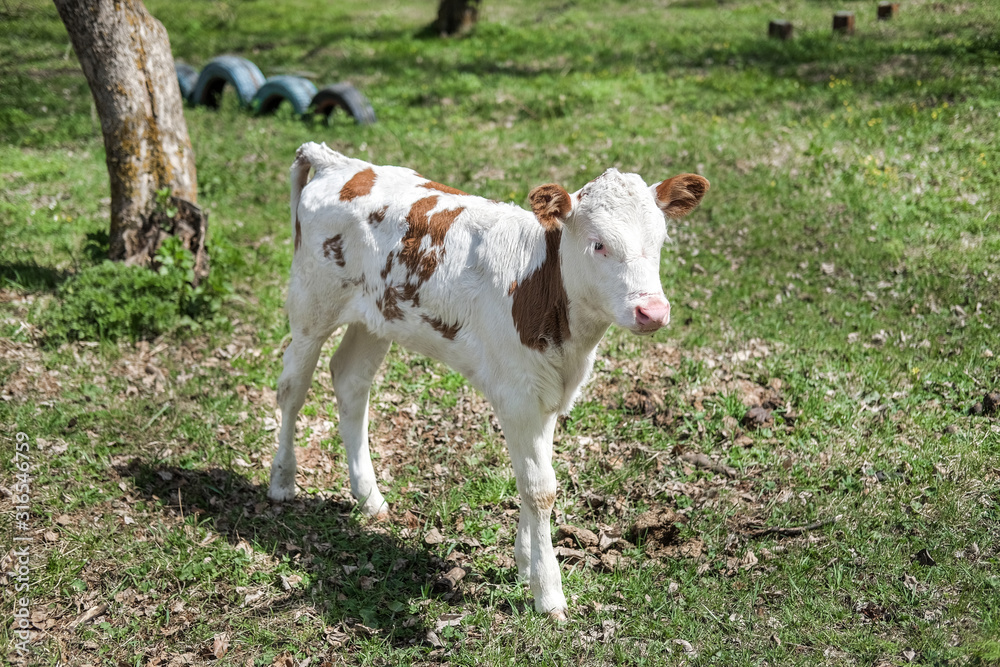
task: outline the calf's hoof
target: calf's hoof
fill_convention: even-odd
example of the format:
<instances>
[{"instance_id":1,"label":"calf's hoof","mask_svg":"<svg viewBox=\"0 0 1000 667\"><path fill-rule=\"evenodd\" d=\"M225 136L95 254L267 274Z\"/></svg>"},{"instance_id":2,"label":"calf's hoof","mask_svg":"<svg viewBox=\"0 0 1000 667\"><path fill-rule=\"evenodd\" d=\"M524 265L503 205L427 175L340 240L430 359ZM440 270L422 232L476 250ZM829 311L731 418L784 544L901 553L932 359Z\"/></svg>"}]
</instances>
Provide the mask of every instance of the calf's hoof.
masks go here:
<instances>
[{"instance_id":1,"label":"calf's hoof","mask_svg":"<svg viewBox=\"0 0 1000 667\"><path fill-rule=\"evenodd\" d=\"M547 596L536 596L535 601L535 611L546 614L551 620L561 622L567 620L568 607L564 596L560 593Z\"/></svg>"},{"instance_id":2,"label":"calf's hoof","mask_svg":"<svg viewBox=\"0 0 1000 667\"><path fill-rule=\"evenodd\" d=\"M567 609L562 609L560 610L553 610L548 612L547 614L550 620L554 622L559 623L567 622L568 620Z\"/></svg>"},{"instance_id":3,"label":"calf's hoof","mask_svg":"<svg viewBox=\"0 0 1000 667\"><path fill-rule=\"evenodd\" d=\"M289 487L278 485L272 483L268 491L268 498L273 502L280 503L292 500L296 494L294 484Z\"/></svg>"},{"instance_id":4,"label":"calf's hoof","mask_svg":"<svg viewBox=\"0 0 1000 667\"><path fill-rule=\"evenodd\" d=\"M383 497L377 492L375 492L359 503L358 508L360 512L371 519L380 520L387 518L389 508Z\"/></svg>"}]
</instances>

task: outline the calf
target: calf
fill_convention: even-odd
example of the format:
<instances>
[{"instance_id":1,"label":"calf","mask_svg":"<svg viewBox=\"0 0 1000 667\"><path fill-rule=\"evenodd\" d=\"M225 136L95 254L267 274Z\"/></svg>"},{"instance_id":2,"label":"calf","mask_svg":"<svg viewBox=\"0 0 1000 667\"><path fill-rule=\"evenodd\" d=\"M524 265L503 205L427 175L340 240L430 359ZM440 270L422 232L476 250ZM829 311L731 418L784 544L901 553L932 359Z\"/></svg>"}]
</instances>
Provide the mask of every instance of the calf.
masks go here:
<instances>
[{"instance_id":1,"label":"calf","mask_svg":"<svg viewBox=\"0 0 1000 667\"><path fill-rule=\"evenodd\" d=\"M448 364L466 377L491 402L504 432L522 502L515 543L515 556L520 576L530 582L536 610L564 618L566 605L550 535L550 516L558 486L551 462L553 436L558 414L567 412L592 369L598 343L611 323L642 335L651 334L669 322L670 309L659 280L660 249L667 236L664 217L681 218L697 206L710 185L704 177L685 173L648 187L639 176L611 169L573 194L552 183L530 191L531 214L512 204L490 201L426 179L408 168L374 165L336 153L324 145L308 143L300 148L292 168L291 211L295 247L287 305L292 335L276 391L283 418L268 496L278 502L295 496L295 419L304 401L323 344L339 326L349 325L330 363L353 494L365 515L376 516L388 511L371 462L367 433L369 389L392 341Z\"/></svg>"}]
</instances>

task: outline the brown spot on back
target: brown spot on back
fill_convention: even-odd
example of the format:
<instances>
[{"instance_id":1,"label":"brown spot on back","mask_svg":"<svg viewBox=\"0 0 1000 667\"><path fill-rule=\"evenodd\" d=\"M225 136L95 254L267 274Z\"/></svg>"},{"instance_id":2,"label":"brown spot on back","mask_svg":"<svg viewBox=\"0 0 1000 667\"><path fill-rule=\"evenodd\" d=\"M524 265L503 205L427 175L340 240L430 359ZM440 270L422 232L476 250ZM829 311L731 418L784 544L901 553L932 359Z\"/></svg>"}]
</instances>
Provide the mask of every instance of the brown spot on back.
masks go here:
<instances>
[{"instance_id":1,"label":"brown spot on back","mask_svg":"<svg viewBox=\"0 0 1000 667\"><path fill-rule=\"evenodd\" d=\"M548 231L559 227L561 219L568 214L572 206L570 197L564 188L556 184L546 184L534 188L529 194L529 200L534 214L544 228Z\"/></svg>"},{"instance_id":2,"label":"brown spot on back","mask_svg":"<svg viewBox=\"0 0 1000 667\"><path fill-rule=\"evenodd\" d=\"M461 207L454 209L439 211L431 216L428 225L431 241L434 246L443 246L446 235L451 226L457 218L465 209Z\"/></svg>"},{"instance_id":3,"label":"brown spot on back","mask_svg":"<svg viewBox=\"0 0 1000 667\"><path fill-rule=\"evenodd\" d=\"M549 228L545 233L546 255L542 265L521 281L513 290L512 316L522 344L543 353L550 343L559 348L570 336L568 317L568 298L561 276L559 249L561 228Z\"/></svg>"},{"instance_id":4,"label":"brown spot on back","mask_svg":"<svg viewBox=\"0 0 1000 667\"><path fill-rule=\"evenodd\" d=\"M375 226L383 222L389 206L384 206L379 209L373 211L369 214L368 221L370 225Z\"/></svg>"},{"instance_id":5,"label":"brown spot on back","mask_svg":"<svg viewBox=\"0 0 1000 667\"><path fill-rule=\"evenodd\" d=\"M343 255L343 246L341 234L338 234L324 241L323 246L324 257L329 259L332 253L335 262L339 267L344 267L345 263Z\"/></svg>"},{"instance_id":6,"label":"brown spot on back","mask_svg":"<svg viewBox=\"0 0 1000 667\"><path fill-rule=\"evenodd\" d=\"M444 252L445 237L452 224L465 208L445 210L430 214L438 202L438 196L434 195L414 202L406 218L407 232L401 240L401 248L397 254L387 254L385 265L380 274L383 281L387 280L393 268L395 258L406 268L405 282L400 286L386 285L384 294L375 302L387 320L400 319L404 316L399 303L408 301L417 307L420 303L419 288L432 277ZM430 237L430 248L421 248L424 237Z\"/></svg>"},{"instance_id":7,"label":"brown spot on back","mask_svg":"<svg viewBox=\"0 0 1000 667\"><path fill-rule=\"evenodd\" d=\"M449 340L454 340L461 327L459 324L446 324L441 319L428 317L427 315L421 315L422 319L445 338Z\"/></svg>"},{"instance_id":8,"label":"brown spot on back","mask_svg":"<svg viewBox=\"0 0 1000 667\"><path fill-rule=\"evenodd\" d=\"M342 188L339 195L341 201L351 201L355 199L370 194L376 179L376 175L373 169L369 167L355 174Z\"/></svg>"},{"instance_id":9,"label":"brown spot on back","mask_svg":"<svg viewBox=\"0 0 1000 667\"><path fill-rule=\"evenodd\" d=\"M399 258L407 268L409 279L415 276L419 285L430 279L438 265L438 254L444 252L445 237L451 226L465 208L445 210L429 215L430 211L436 206L438 199L437 195L418 200L413 204L406 218L408 229L402 240L402 249L399 253ZM429 236L432 248L421 249L424 236Z\"/></svg>"},{"instance_id":10,"label":"brown spot on back","mask_svg":"<svg viewBox=\"0 0 1000 667\"><path fill-rule=\"evenodd\" d=\"M450 186L431 181L427 181L419 186L428 189L436 190L444 193L458 195L466 195L468 194Z\"/></svg>"}]
</instances>

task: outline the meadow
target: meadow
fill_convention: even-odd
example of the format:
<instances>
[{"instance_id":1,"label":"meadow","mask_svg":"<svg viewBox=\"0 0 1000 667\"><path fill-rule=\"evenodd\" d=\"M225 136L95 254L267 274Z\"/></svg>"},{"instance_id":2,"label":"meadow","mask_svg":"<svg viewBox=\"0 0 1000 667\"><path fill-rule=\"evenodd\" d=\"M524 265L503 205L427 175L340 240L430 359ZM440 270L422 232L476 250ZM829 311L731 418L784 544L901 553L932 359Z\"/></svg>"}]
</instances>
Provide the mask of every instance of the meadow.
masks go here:
<instances>
[{"instance_id":1,"label":"meadow","mask_svg":"<svg viewBox=\"0 0 1000 667\"><path fill-rule=\"evenodd\" d=\"M247 56L268 75L299 73L320 84L349 80L372 101L378 123L253 116L226 96L219 110L185 109L197 163L201 205L210 212L211 285L195 293L183 285L184 254L175 251L163 276L143 277L106 264L109 197L103 143L87 86L53 5L42 0L10 0L0 5L0 519L4 616L0 636L9 664L40 665L609 665L1000 665L1000 417L989 394L1000 391L1000 143L1000 8L988 1L902 1L898 18L879 22L872 0L485 1L477 30L460 40L426 35L436 2L146 0L147 8L168 27L175 58L199 67L223 52ZM375 463L392 515L372 522L354 512L325 353L299 423L300 496L284 506L266 502L267 475L279 421L273 393L289 334L282 308L292 253L287 168L305 140L377 163L401 165L468 192L523 205L532 186L553 181L573 192L609 167L640 173L650 184L683 171L703 174L713 184L700 209L670 227L661 273L674 321L650 340L612 328L602 342L593 380L556 435L556 526L571 619L558 625L535 613L511 559L519 499L501 435L487 403L447 367L394 346L373 391L371 427ZM14 536L31 535L30 620L35 636L25 657L13 649ZM30 438L30 520L24 529L16 521L17 433ZM830 16L841 8L857 13L854 36L833 35ZM793 40L767 39L768 20L792 20ZM457 565L468 572L454 587L440 579Z\"/></svg>"}]
</instances>

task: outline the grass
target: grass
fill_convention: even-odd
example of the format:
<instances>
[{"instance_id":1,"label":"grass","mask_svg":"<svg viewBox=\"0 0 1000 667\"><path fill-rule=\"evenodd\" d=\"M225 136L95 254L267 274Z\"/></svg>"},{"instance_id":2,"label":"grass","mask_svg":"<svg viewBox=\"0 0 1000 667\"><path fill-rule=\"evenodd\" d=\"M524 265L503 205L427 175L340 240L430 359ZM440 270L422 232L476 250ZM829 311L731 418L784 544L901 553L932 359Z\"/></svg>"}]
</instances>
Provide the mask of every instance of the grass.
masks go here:
<instances>
[{"instance_id":1,"label":"grass","mask_svg":"<svg viewBox=\"0 0 1000 667\"><path fill-rule=\"evenodd\" d=\"M988 2L904 3L897 21L875 22L873 2L488 2L472 37L445 41L417 36L433 15L428 3L214 3L150 0L146 6L167 25L176 57L198 66L227 51L250 57L267 74L307 72L318 85L349 79L370 98L380 121L371 127L251 117L227 102L217 111L186 109L211 236L235 261L214 267L234 287L219 320L132 344L103 340L45 346L44 313L68 278L102 261L109 206L102 140L86 86L51 3L23 0L0 8L8 35L0 44L0 350L0 423L11 452L17 431L31 437L31 607L36 638L25 664L121 665L217 664L396 664L987 665L1000 662L999 422L968 409L1000 384L1000 352L997 101L999 11ZM557 521L616 536L646 510L673 509L683 518L678 540L701 545L698 557L654 557L644 543L621 549L620 568L563 563L571 622L556 627L534 614L511 561L518 500L500 434L486 404L446 367L394 347L374 394L371 433L393 519L373 525L353 513L329 380L319 372L300 422L301 498L286 507L270 507L264 494L275 438L274 387L288 330L281 308L291 255L286 174L296 147L309 139L378 163L401 164L467 191L523 204L530 187L552 180L574 190L611 165L656 180L688 170L706 175L713 187L699 211L672 227L662 271L675 322L649 342L613 329L602 344L594 380L559 430ZM842 7L856 11L858 32L849 39L830 34L830 13ZM748 407L766 395L777 407L761 429L740 424ZM455 593L434 588L435 580L457 562L471 569ZM839 521L797 536L755 535L760 528L799 526L838 517ZM686 463L683 453L702 453L737 470L735 478ZM793 20L792 42L766 40L768 19ZM13 501L3 494L2 535L15 537ZM13 454L2 463L2 487L16 484ZM88 623L70 623L102 603L108 608ZM11 625L3 625L0 641L11 647ZM433 527L445 541L424 542Z\"/></svg>"}]
</instances>

